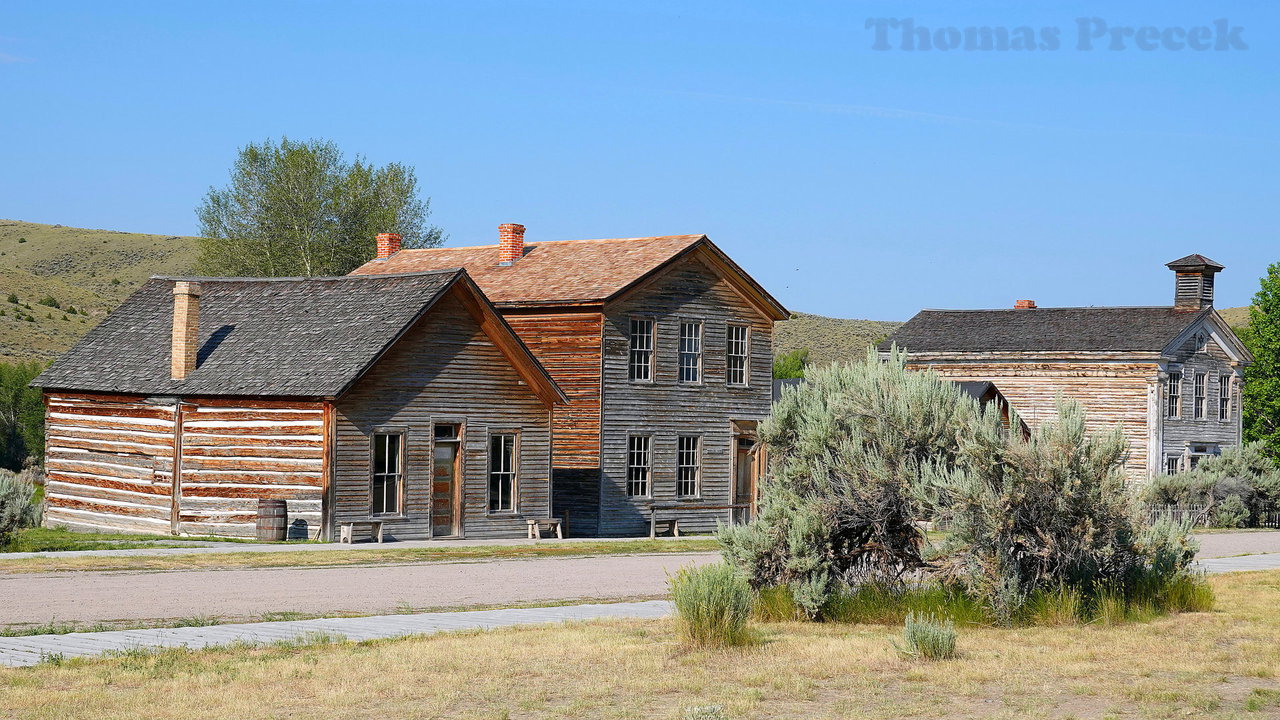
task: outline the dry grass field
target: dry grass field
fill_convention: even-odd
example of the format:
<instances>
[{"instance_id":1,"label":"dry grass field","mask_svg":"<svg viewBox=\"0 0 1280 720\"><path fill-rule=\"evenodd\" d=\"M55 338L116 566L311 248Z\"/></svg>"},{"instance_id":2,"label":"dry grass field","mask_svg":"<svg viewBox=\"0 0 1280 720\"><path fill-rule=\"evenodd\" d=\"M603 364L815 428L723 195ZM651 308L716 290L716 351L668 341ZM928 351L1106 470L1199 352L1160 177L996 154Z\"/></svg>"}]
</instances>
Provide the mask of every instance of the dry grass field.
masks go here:
<instances>
[{"instance_id":1,"label":"dry grass field","mask_svg":"<svg viewBox=\"0 0 1280 720\"><path fill-rule=\"evenodd\" d=\"M100 719L131 717L191 720L202 718L687 718L693 706L720 705L723 718L1255 718L1280 716L1280 571L1215 576L1216 611L1167 617L1136 625L1006 629L962 627L958 659L931 663L901 658L890 644L897 626L773 624L761 626L759 644L739 651L688 651L675 642L669 622L614 622L508 630L356 644L341 642L194 652L179 650L0 671L0 705L6 717Z\"/></svg>"}]
</instances>

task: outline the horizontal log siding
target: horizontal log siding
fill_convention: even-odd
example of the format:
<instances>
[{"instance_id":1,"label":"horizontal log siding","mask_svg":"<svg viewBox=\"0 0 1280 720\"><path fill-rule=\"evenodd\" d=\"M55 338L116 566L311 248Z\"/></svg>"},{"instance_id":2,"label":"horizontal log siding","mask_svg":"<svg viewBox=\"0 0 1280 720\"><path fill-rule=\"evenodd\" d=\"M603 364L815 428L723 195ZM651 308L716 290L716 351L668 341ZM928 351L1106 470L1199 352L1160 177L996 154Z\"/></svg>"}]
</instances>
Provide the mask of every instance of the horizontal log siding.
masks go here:
<instances>
[{"instance_id":1,"label":"horizontal log siding","mask_svg":"<svg viewBox=\"0 0 1280 720\"><path fill-rule=\"evenodd\" d=\"M603 315L596 311L568 313L534 314L516 311L504 311L504 318L556 381L569 400L568 405L556 408L553 423L553 463L556 468L592 469L599 468L601 396L601 339Z\"/></svg>"},{"instance_id":2,"label":"horizontal log siding","mask_svg":"<svg viewBox=\"0 0 1280 720\"><path fill-rule=\"evenodd\" d=\"M731 497L733 457L732 420L762 420L769 414L771 402L772 324L705 265L692 258L672 266L661 277L606 308L602 429L602 471L599 531L604 536L640 535L648 533L648 508L651 503L728 504ZM653 383L633 383L628 376L629 320L636 315L649 315L656 320L655 371ZM702 436L701 498L678 501L675 495L677 436L685 433ZM632 434L652 434L652 498L626 497L627 437ZM703 383L679 384L677 359L679 327L682 318L703 322ZM750 328L750 375L748 387L729 387L725 378L726 323L747 324ZM709 531L728 518L728 510L679 513L681 531Z\"/></svg>"},{"instance_id":3,"label":"horizontal log siding","mask_svg":"<svg viewBox=\"0 0 1280 720\"><path fill-rule=\"evenodd\" d=\"M397 427L406 429L405 510L403 519L386 519L385 532L396 539L425 539L431 535L430 496L432 469L432 422L463 424L462 480L463 484L463 533L469 538L524 537L528 527L525 518L549 516L550 412L527 387L452 293L439 300L436 306L393 347L349 392L334 404L334 516L337 523L371 517L371 435L378 427ZM488 437L490 431L520 431L517 514L491 515L487 514Z\"/></svg>"},{"instance_id":4,"label":"horizontal log siding","mask_svg":"<svg viewBox=\"0 0 1280 720\"><path fill-rule=\"evenodd\" d=\"M98 531L167 533L171 531L171 496L173 461L174 406L153 403L140 396L101 396L57 393L45 395L47 439L45 465L47 473L45 526Z\"/></svg>"},{"instance_id":5,"label":"horizontal log siding","mask_svg":"<svg viewBox=\"0 0 1280 720\"><path fill-rule=\"evenodd\" d=\"M1156 363L1090 362L1077 360L1068 362L1029 362L1007 361L966 362L956 360L949 362L931 362L927 365L943 376L956 381L991 381L997 386L1024 422L1034 429L1046 421L1057 418L1056 401L1058 395L1080 401L1086 413L1086 427L1091 432L1108 432L1121 422L1130 447L1125 469L1131 482L1141 482L1148 476L1149 418L1149 394L1159 372Z\"/></svg>"},{"instance_id":6,"label":"horizontal log siding","mask_svg":"<svg viewBox=\"0 0 1280 720\"><path fill-rule=\"evenodd\" d=\"M182 456L179 513L180 529L183 534L252 537L256 532L257 504L261 498L286 499L290 538L317 538L321 529L322 502L323 403L294 400L241 400L212 398L183 401Z\"/></svg>"}]
</instances>

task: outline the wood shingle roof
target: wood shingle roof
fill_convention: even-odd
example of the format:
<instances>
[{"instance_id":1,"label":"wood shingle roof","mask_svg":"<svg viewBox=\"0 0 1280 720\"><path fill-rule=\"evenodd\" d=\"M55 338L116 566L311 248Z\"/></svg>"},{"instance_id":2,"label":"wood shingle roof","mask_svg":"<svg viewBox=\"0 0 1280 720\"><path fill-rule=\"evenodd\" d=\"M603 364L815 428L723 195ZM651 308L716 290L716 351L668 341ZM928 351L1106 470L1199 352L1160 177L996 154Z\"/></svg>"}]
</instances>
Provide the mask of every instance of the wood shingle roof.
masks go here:
<instances>
[{"instance_id":1,"label":"wood shingle roof","mask_svg":"<svg viewBox=\"0 0 1280 720\"><path fill-rule=\"evenodd\" d=\"M558 388L461 269L454 268L424 273L316 278L181 278L153 277L32 383L45 389L151 395L337 397L359 377L444 294L455 286L465 291L483 326L537 393L548 398L563 398ZM181 381L170 376L170 342L173 314L173 286L177 280L197 281L201 287L197 367Z\"/></svg>"},{"instance_id":2,"label":"wood shingle roof","mask_svg":"<svg viewBox=\"0 0 1280 720\"><path fill-rule=\"evenodd\" d=\"M1210 313L1212 309L1188 311L1166 307L1087 307L998 310L923 310L894 332L878 346L884 351L894 345L914 353L959 352L1160 352L1188 326Z\"/></svg>"}]
</instances>

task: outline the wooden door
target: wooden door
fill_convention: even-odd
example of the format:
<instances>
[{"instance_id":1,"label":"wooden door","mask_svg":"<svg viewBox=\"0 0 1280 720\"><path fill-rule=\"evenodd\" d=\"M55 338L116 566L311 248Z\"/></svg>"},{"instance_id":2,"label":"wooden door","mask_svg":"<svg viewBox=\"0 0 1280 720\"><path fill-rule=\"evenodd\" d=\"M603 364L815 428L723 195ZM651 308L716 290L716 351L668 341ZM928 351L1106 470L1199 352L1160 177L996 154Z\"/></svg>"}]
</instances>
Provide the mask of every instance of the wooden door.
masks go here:
<instances>
[{"instance_id":1,"label":"wooden door","mask_svg":"<svg viewBox=\"0 0 1280 720\"><path fill-rule=\"evenodd\" d=\"M754 508L755 494L755 457L752 451L754 440L746 437L737 437L735 440L734 485L732 504L751 504ZM746 523L752 519L752 508L745 508L733 510L735 523Z\"/></svg>"},{"instance_id":2,"label":"wooden door","mask_svg":"<svg viewBox=\"0 0 1280 720\"><path fill-rule=\"evenodd\" d=\"M456 425L436 425L435 430L435 439L433 453L433 468L431 498L431 520L433 537L445 537L460 535L460 500L458 472L460 445Z\"/></svg>"}]
</instances>

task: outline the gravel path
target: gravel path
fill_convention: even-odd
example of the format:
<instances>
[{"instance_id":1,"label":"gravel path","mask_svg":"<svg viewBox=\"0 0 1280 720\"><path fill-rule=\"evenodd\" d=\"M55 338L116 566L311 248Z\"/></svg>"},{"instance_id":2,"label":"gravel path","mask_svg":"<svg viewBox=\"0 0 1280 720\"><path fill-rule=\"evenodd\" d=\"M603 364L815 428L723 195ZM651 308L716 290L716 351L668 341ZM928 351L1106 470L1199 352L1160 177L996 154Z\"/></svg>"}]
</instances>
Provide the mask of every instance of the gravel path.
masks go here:
<instances>
[{"instance_id":1,"label":"gravel path","mask_svg":"<svg viewBox=\"0 0 1280 720\"><path fill-rule=\"evenodd\" d=\"M1239 531L1236 532L1197 533L1197 538L1200 542L1199 558L1209 558L1228 557L1246 554L1267 553L1280 553L1280 531Z\"/></svg>"},{"instance_id":2,"label":"gravel path","mask_svg":"<svg viewBox=\"0 0 1280 720\"><path fill-rule=\"evenodd\" d=\"M343 612L389 613L401 608L441 608L579 600L600 600L661 596L667 592L667 576L686 564L709 562L719 558L715 553L546 558L459 563L445 562L386 566L144 572L74 572L43 574L0 574L0 625L74 621L141 620L203 616L243 618L281 611L335 614Z\"/></svg>"}]
</instances>

